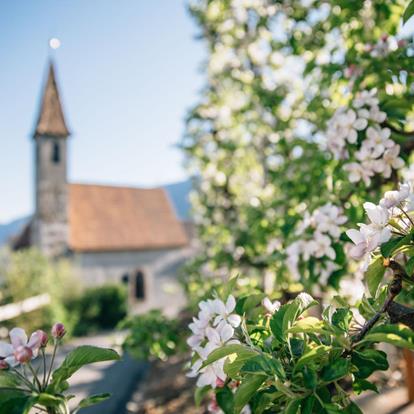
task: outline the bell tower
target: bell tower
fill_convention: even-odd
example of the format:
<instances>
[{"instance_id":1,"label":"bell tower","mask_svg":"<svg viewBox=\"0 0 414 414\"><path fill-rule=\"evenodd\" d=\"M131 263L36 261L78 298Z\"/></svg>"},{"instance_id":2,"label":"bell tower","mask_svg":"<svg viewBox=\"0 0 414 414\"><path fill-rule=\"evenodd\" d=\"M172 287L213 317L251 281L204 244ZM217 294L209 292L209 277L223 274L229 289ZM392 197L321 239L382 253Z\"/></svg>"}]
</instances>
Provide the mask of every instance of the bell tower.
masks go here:
<instances>
[{"instance_id":1,"label":"bell tower","mask_svg":"<svg viewBox=\"0 0 414 414\"><path fill-rule=\"evenodd\" d=\"M67 172L67 143L70 133L67 127L65 120L59 95L53 61L49 61L47 78L43 91L39 114L33 135L34 142L35 182L35 212L32 224L31 239L31 244L37 247L45 254L49 256L57 256L63 254L67 251L68 241L68 195Z\"/></svg>"}]
</instances>

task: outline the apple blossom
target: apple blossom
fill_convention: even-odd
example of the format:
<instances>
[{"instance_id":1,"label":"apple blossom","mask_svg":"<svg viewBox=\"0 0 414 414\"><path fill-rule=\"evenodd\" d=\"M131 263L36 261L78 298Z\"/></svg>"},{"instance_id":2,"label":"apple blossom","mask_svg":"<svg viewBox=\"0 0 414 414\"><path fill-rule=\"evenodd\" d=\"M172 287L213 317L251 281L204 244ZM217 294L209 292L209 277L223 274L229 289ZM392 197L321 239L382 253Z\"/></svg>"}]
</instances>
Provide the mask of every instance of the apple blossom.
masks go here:
<instances>
[{"instance_id":1,"label":"apple blossom","mask_svg":"<svg viewBox=\"0 0 414 414\"><path fill-rule=\"evenodd\" d=\"M37 331L36 331L39 335L41 339L40 340L40 346L41 348L45 348L47 346L48 340L48 336L45 331L39 330Z\"/></svg>"},{"instance_id":2,"label":"apple blossom","mask_svg":"<svg viewBox=\"0 0 414 414\"><path fill-rule=\"evenodd\" d=\"M214 325L218 325L221 321L225 321L233 327L237 328L240 324L241 320L240 316L236 314L232 314L236 306L236 302L234 296L230 295L225 303L216 298L213 302L214 310L217 315L214 321Z\"/></svg>"},{"instance_id":3,"label":"apple blossom","mask_svg":"<svg viewBox=\"0 0 414 414\"><path fill-rule=\"evenodd\" d=\"M273 314L277 311L278 311L281 305L282 304L278 301L275 301L273 302L267 297L262 300L262 306L270 313L268 314Z\"/></svg>"},{"instance_id":4,"label":"apple blossom","mask_svg":"<svg viewBox=\"0 0 414 414\"><path fill-rule=\"evenodd\" d=\"M29 339L23 329L16 327L11 330L9 334L11 343L0 342L0 358L3 358L9 365L13 367L17 365L30 354L30 359L37 357L39 349L41 345L42 338L39 331L34 332Z\"/></svg>"},{"instance_id":5,"label":"apple blossom","mask_svg":"<svg viewBox=\"0 0 414 414\"><path fill-rule=\"evenodd\" d=\"M64 325L61 323L55 323L52 328L52 332L51 330L52 336L56 339L61 339L66 333L66 331Z\"/></svg>"},{"instance_id":6,"label":"apple blossom","mask_svg":"<svg viewBox=\"0 0 414 414\"><path fill-rule=\"evenodd\" d=\"M14 353L14 357L17 362L23 364L29 362L33 357L33 353L31 348L27 346L19 346L15 349Z\"/></svg>"},{"instance_id":7,"label":"apple blossom","mask_svg":"<svg viewBox=\"0 0 414 414\"><path fill-rule=\"evenodd\" d=\"M397 190L391 191L387 191L384 195L384 196L380 201L380 205L388 209L394 207L398 205L404 201L409 197L411 189L409 184L405 183L406 184L400 184L400 187L398 191Z\"/></svg>"},{"instance_id":8,"label":"apple blossom","mask_svg":"<svg viewBox=\"0 0 414 414\"><path fill-rule=\"evenodd\" d=\"M301 292L296 296L296 300L301 304L302 309L304 309L308 308L311 304L315 302L314 298L312 296L305 292Z\"/></svg>"}]
</instances>

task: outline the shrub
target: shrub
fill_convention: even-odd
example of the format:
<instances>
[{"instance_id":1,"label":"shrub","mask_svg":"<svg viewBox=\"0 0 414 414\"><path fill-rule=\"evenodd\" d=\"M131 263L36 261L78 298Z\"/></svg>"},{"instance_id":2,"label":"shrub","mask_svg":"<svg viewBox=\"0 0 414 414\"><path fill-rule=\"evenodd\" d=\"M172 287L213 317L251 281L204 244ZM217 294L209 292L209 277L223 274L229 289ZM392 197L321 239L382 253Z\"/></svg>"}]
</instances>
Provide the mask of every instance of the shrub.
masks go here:
<instances>
[{"instance_id":1,"label":"shrub","mask_svg":"<svg viewBox=\"0 0 414 414\"><path fill-rule=\"evenodd\" d=\"M36 328L50 329L53 320L62 320L71 330L74 320L74 315L69 314L61 303L66 300L68 294L76 295L76 286L79 286L67 260L51 260L44 256L39 250L33 248L15 252L5 250L1 251L0 266L0 277L2 286L0 296L0 304L3 305L18 302L31 297L47 293L51 299L50 304L29 313L25 313L9 321L3 321L2 325L9 328L17 324L30 332Z\"/></svg>"},{"instance_id":2,"label":"shrub","mask_svg":"<svg viewBox=\"0 0 414 414\"><path fill-rule=\"evenodd\" d=\"M77 315L78 319L74 327L74 335L80 336L107 329L112 329L127 315L127 292L125 287L121 285L116 285L109 284L101 286L86 289L81 295L65 302L66 307L68 311Z\"/></svg>"},{"instance_id":3,"label":"shrub","mask_svg":"<svg viewBox=\"0 0 414 414\"><path fill-rule=\"evenodd\" d=\"M120 329L128 329L129 333L122 346L135 357L140 360L144 360L159 359L164 360L168 357L184 349L186 333L182 323L174 319L169 319L162 314L160 310L151 310L145 314L131 317L120 323Z\"/></svg>"}]
</instances>

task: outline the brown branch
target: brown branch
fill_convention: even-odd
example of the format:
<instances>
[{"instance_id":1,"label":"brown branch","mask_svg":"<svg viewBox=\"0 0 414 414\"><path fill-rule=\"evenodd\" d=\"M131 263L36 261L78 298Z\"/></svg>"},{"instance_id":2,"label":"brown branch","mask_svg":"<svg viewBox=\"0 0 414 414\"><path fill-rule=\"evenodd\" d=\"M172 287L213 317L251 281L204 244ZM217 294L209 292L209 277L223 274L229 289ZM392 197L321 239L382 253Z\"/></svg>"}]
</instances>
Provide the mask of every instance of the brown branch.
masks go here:
<instances>
[{"instance_id":1,"label":"brown branch","mask_svg":"<svg viewBox=\"0 0 414 414\"><path fill-rule=\"evenodd\" d=\"M399 323L403 324L413 330L414 330L414 309L405 306L398 303L393 302L388 306L387 312L390 318L391 323Z\"/></svg>"},{"instance_id":2,"label":"brown branch","mask_svg":"<svg viewBox=\"0 0 414 414\"><path fill-rule=\"evenodd\" d=\"M373 317L367 321L361 329L356 335L352 337L352 343L356 343L362 340L367 333L371 330L385 312L386 314L393 303L395 297L401 292L402 288L402 281L404 277L408 277L403 267L396 262L392 260L384 259L384 266L388 267L393 270L394 276L391 282L388 287L388 295L382 306L379 311L377 311Z\"/></svg>"}]
</instances>

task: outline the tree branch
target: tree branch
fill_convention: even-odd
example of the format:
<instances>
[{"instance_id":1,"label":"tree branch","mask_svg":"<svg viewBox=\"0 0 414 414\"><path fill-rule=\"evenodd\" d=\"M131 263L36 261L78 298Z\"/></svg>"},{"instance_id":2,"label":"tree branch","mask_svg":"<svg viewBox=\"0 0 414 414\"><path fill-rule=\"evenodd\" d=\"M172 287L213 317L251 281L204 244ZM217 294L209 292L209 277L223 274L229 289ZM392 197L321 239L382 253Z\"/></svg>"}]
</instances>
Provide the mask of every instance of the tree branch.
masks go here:
<instances>
[{"instance_id":1,"label":"tree branch","mask_svg":"<svg viewBox=\"0 0 414 414\"><path fill-rule=\"evenodd\" d=\"M401 323L405 325L414 331L414 309L405 306L398 303L393 302L388 306L387 312L390 318L391 323Z\"/></svg>"},{"instance_id":2,"label":"tree branch","mask_svg":"<svg viewBox=\"0 0 414 414\"><path fill-rule=\"evenodd\" d=\"M404 277L408 277L403 267L396 262L392 260L384 259L384 266L388 267L393 270L394 276L391 282L388 287L388 295L382 306L379 311L377 311L373 317L367 321L361 329L356 335L352 337L352 343L356 343L362 340L367 333L371 330L384 313L388 312L390 308L393 303L395 297L401 292L402 288L402 281Z\"/></svg>"}]
</instances>

